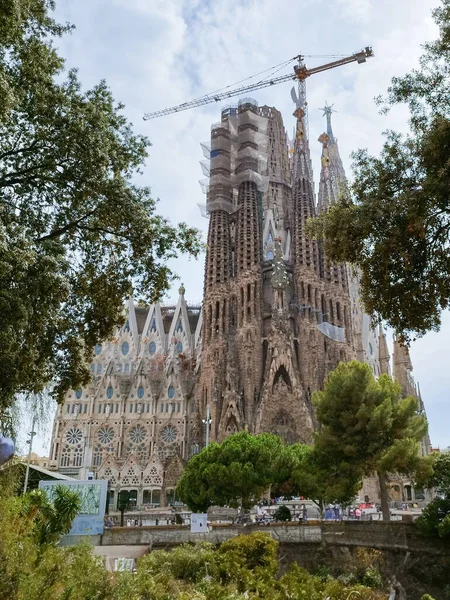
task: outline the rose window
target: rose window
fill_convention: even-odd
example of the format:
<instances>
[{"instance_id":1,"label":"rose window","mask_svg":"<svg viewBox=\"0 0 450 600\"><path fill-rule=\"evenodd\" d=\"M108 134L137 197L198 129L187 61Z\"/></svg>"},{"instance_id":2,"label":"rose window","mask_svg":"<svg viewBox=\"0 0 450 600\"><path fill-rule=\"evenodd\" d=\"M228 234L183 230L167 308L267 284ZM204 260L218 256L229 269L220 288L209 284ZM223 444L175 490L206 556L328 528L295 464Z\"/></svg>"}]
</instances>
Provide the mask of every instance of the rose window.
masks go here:
<instances>
[{"instance_id":1,"label":"rose window","mask_svg":"<svg viewBox=\"0 0 450 600\"><path fill-rule=\"evenodd\" d=\"M136 425L138 426L133 427L130 432L130 438L131 442L135 444L139 444L144 441L144 440L146 436L146 431L144 427L140 425Z\"/></svg>"},{"instance_id":2,"label":"rose window","mask_svg":"<svg viewBox=\"0 0 450 600\"><path fill-rule=\"evenodd\" d=\"M73 427L66 432L66 439L68 443L73 444L77 444L81 441L82 437L82 433L80 429Z\"/></svg>"},{"instance_id":3,"label":"rose window","mask_svg":"<svg viewBox=\"0 0 450 600\"><path fill-rule=\"evenodd\" d=\"M176 441L178 435L178 431L176 427L172 425L168 425L161 431L161 436L164 442L168 443L172 443Z\"/></svg>"},{"instance_id":4,"label":"rose window","mask_svg":"<svg viewBox=\"0 0 450 600\"><path fill-rule=\"evenodd\" d=\"M100 443L105 445L110 443L113 440L114 436L114 430L110 427L104 426L99 429L99 430L97 435L100 442Z\"/></svg>"}]
</instances>

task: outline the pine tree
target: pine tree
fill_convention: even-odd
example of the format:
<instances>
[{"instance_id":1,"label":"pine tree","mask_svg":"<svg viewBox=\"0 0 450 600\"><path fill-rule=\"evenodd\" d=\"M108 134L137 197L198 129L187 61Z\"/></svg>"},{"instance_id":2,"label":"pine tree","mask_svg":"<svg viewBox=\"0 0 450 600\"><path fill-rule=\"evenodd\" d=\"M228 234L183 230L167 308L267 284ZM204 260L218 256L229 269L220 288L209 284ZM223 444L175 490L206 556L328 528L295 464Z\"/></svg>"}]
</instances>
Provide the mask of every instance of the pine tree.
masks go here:
<instances>
[{"instance_id":1,"label":"pine tree","mask_svg":"<svg viewBox=\"0 0 450 600\"><path fill-rule=\"evenodd\" d=\"M401 386L387 375L383 375L376 380L369 365L354 361L347 363L342 363L328 376L323 390L313 395L317 410L317 417L321 425L316 437L315 446L320 455L325 458L329 465L334 465L337 473L350 471L368 476L376 473L379 480L383 519L388 521L390 517L388 502L387 477L389 473L395 472L412 474L423 466L423 460L419 455L419 443L427 432L427 424L425 416L419 414L417 399L411 396L402 399Z\"/></svg>"}]
</instances>

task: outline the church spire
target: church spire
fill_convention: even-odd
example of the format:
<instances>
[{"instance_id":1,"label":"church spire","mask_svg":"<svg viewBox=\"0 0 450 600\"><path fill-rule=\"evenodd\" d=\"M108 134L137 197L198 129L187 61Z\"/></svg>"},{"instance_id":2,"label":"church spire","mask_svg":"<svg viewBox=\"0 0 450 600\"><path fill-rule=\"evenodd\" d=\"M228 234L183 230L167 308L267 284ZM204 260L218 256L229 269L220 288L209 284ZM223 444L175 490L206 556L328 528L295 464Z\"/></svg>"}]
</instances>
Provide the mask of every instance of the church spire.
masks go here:
<instances>
[{"instance_id":1,"label":"church spire","mask_svg":"<svg viewBox=\"0 0 450 600\"><path fill-rule=\"evenodd\" d=\"M320 277L320 261L318 245L316 240L309 239L306 234L306 224L308 220L316 215L315 196L309 144L307 135L306 112L305 113L306 103L297 99L295 94L291 92L292 98L296 100L296 109L293 113L297 120L294 145L292 186L293 216L294 263L298 266L304 266L314 271Z\"/></svg>"},{"instance_id":2,"label":"church spire","mask_svg":"<svg viewBox=\"0 0 450 600\"><path fill-rule=\"evenodd\" d=\"M393 373L394 379L398 381L402 387L404 395L411 395L415 396L416 392L413 378L411 373L413 369L408 348L403 343L398 335L394 337L393 348L394 348L393 357Z\"/></svg>"},{"instance_id":3,"label":"church spire","mask_svg":"<svg viewBox=\"0 0 450 600\"><path fill-rule=\"evenodd\" d=\"M385 333L381 324L380 323L378 332L379 338L379 353L378 358L380 369L380 374L386 374L390 375L390 356Z\"/></svg>"},{"instance_id":4,"label":"church spire","mask_svg":"<svg viewBox=\"0 0 450 600\"><path fill-rule=\"evenodd\" d=\"M296 131L294 143L293 170L293 183L300 179L305 178L313 185L313 176L309 144L307 134L306 111L301 107L297 107L293 114L296 118Z\"/></svg>"},{"instance_id":5,"label":"church spire","mask_svg":"<svg viewBox=\"0 0 450 600\"><path fill-rule=\"evenodd\" d=\"M340 195L346 192L347 185L345 173L338 147L337 140L334 136L331 124L331 113L335 111L331 108L335 105L328 106L325 102L325 106L322 109L327 120L327 132L321 134L318 140L322 145L321 170L318 200L318 208L319 212L325 212L334 203L338 200Z\"/></svg>"}]
</instances>

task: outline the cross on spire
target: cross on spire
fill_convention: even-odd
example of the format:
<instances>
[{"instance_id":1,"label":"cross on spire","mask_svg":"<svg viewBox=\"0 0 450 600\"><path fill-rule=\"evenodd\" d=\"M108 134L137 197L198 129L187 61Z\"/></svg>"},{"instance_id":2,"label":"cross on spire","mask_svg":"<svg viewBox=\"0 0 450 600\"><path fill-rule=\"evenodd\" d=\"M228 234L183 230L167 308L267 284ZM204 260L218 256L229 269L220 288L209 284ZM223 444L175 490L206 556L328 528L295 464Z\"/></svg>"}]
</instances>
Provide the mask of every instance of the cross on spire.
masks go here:
<instances>
[{"instance_id":1,"label":"cross on spire","mask_svg":"<svg viewBox=\"0 0 450 600\"><path fill-rule=\"evenodd\" d=\"M337 111L333 110L334 102L332 105L328 105L325 101L325 106L319 109L323 111L323 115L321 116L326 116L327 122L327 134L330 138L330 140L334 142L335 140L332 129L331 122L331 114Z\"/></svg>"}]
</instances>

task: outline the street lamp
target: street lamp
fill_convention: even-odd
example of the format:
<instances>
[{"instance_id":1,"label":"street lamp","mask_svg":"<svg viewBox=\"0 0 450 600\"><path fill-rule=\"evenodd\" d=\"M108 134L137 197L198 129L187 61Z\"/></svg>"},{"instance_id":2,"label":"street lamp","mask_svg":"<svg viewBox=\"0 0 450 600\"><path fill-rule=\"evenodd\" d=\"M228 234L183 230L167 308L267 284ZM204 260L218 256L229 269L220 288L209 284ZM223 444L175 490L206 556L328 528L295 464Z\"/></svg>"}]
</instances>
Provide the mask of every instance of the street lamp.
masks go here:
<instances>
[{"instance_id":1,"label":"street lamp","mask_svg":"<svg viewBox=\"0 0 450 600\"><path fill-rule=\"evenodd\" d=\"M208 406L207 404L206 411L206 419L202 419L202 423L205 425L206 429L206 447L208 447L209 443L209 431L211 423L210 410L209 404Z\"/></svg>"},{"instance_id":2,"label":"street lamp","mask_svg":"<svg viewBox=\"0 0 450 600\"><path fill-rule=\"evenodd\" d=\"M34 432L36 417L34 414L32 421L31 433L30 431L29 433L30 439L25 442L30 445L29 446L29 454L28 452L26 471L23 492L25 494L27 490L28 485L29 473L29 469L31 457L32 449L33 439L36 434L35 430Z\"/></svg>"}]
</instances>

